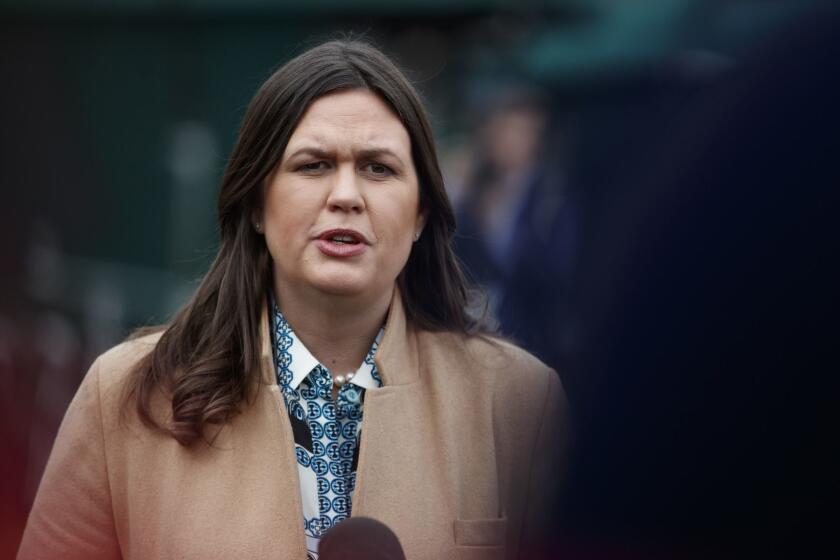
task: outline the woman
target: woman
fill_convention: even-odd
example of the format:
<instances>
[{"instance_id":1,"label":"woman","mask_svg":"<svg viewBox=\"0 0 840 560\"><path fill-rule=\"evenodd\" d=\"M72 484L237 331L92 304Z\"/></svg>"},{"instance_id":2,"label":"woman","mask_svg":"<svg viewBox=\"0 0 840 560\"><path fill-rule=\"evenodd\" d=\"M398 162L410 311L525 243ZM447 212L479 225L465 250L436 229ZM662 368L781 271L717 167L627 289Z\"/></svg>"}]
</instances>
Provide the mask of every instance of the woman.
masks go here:
<instances>
[{"instance_id":1,"label":"woman","mask_svg":"<svg viewBox=\"0 0 840 560\"><path fill-rule=\"evenodd\" d=\"M219 201L221 249L195 295L163 331L135 338L102 355L91 367L65 417L30 516L18 558L295 558L316 557L320 535L349 515L378 518L396 533L408 558L513 558L535 546L543 498L550 495L562 395L557 375L521 349L480 333L479 323L467 313L467 291L450 247L455 222L442 182L428 121L415 91L389 59L365 43L333 41L307 51L272 74L251 102L223 179Z\"/></svg>"}]
</instances>

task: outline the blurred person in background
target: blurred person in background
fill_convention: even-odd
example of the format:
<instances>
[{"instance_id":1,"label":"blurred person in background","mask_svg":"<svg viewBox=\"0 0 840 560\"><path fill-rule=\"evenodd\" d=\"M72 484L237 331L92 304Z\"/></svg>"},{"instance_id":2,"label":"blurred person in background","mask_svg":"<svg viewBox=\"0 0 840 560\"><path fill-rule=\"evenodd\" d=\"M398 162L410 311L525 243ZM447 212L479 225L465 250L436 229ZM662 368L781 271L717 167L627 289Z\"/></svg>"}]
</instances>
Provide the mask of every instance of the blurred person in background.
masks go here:
<instances>
[{"instance_id":1,"label":"blurred person in background","mask_svg":"<svg viewBox=\"0 0 840 560\"><path fill-rule=\"evenodd\" d=\"M458 210L459 229L456 238L456 251L475 280L487 290L493 315L498 321L502 332L518 341L552 367L560 368L567 354L571 325L568 308L571 275L578 243L578 209L568 195L565 149L568 141L564 127L550 125L548 98L540 90L520 84L503 88L488 96L476 114L480 125L472 174L467 181Z\"/></svg>"},{"instance_id":2,"label":"blurred person in background","mask_svg":"<svg viewBox=\"0 0 840 560\"><path fill-rule=\"evenodd\" d=\"M193 297L168 325L139 335L100 356L90 369L64 418L34 504L18 558L317 558L320 535L351 515L374 517L392 528L410 558L527 558L544 548L545 502L557 482L556 453L562 446L564 399L557 374L526 352L495 336L469 309L468 290L450 246L455 221L444 189L427 116L412 86L387 57L364 42L336 41L317 46L284 65L263 84L250 104L222 181L219 199L220 250Z\"/></svg>"},{"instance_id":3,"label":"blurred person in background","mask_svg":"<svg viewBox=\"0 0 840 560\"><path fill-rule=\"evenodd\" d=\"M578 434L562 506L562 529L571 558L808 558L837 556L836 505L840 499L836 445L837 409L838 269L834 262L840 252L838 213L840 98L838 20L837 13L795 19L685 107L666 130L636 129L629 131L644 153L658 156L622 180L625 196L612 204L584 248L589 257L581 270L577 314L580 318L580 352L566 378Z\"/></svg>"}]
</instances>

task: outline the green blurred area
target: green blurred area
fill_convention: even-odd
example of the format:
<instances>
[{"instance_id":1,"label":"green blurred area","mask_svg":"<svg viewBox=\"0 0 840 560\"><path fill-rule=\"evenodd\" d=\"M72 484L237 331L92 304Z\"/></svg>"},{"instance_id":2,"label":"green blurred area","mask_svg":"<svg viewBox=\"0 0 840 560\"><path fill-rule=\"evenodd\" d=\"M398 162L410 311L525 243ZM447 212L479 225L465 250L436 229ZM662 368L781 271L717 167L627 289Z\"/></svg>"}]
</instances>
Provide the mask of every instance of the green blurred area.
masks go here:
<instances>
[{"instance_id":1,"label":"green blurred area","mask_svg":"<svg viewBox=\"0 0 840 560\"><path fill-rule=\"evenodd\" d=\"M111 290L122 304L121 321L125 326L164 319L183 301L215 252L215 190L249 97L274 68L307 46L345 31L367 34L406 67L428 102L444 154L452 138L471 135L477 91L492 81L525 80L560 94L609 88L616 78L640 72L674 57L697 52L734 59L775 27L816 2L661 0L559 0L535 2L414 0L318 1L221 0L197 1L5 0L0 8L0 42L2 50L4 144L2 185L16 211L6 220L12 240L4 251L17 265L4 281L32 298L79 317L91 294ZM31 289L32 277L46 274L40 260L60 258L61 282L50 290Z\"/></svg>"}]
</instances>

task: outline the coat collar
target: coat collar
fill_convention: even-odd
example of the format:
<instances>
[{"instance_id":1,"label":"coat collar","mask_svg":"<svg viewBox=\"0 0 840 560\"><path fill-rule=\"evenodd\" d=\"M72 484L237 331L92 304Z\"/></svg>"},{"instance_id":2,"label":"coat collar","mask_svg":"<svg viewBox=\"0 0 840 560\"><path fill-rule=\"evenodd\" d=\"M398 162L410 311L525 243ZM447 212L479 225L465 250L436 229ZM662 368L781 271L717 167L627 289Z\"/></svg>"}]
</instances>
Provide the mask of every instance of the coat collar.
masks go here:
<instances>
[{"instance_id":1,"label":"coat collar","mask_svg":"<svg viewBox=\"0 0 840 560\"><path fill-rule=\"evenodd\" d=\"M406 317L401 295L399 288L395 285L382 339L377 350L374 360L383 383L383 387L406 385L415 382L418 378L418 355L414 329ZM261 385L277 385L271 350L269 311L269 302L266 298L262 304L260 324L261 358Z\"/></svg>"}]
</instances>

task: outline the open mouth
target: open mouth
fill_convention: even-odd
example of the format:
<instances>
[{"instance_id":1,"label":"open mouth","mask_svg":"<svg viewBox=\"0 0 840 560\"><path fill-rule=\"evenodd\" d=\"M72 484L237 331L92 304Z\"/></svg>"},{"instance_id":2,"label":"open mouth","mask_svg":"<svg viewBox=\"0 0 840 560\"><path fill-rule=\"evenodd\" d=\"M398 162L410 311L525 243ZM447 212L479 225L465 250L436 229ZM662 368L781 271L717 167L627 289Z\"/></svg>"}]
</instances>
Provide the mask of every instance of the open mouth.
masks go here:
<instances>
[{"instance_id":1,"label":"open mouth","mask_svg":"<svg viewBox=\"0 0 840 560\"><path fill-rule=\"evenodd\" d=\"M356 245L365 242L364 237L359 233L352 230L331 230L323 233L317 238L319 239L338 244Z\"/></svg>"},{"instance_id":2,"label":"open mouth","mask_svg":"<svg viewBox=\"0 0 840 560\"><path fill-rule=\"evenodd\" d=\"M360 241L353 236L347 235L338 235L327 238L331 241L335 243L346 244L358 244Z\"/></svg>"},{"instance_id":3,"label":"open mouth","mask_svg":"<svg viewBox=\"0 0 840 560\"><path fill-rule=\"evenodd\" d=\"M340 229L334 229L324 232L318 236L316 243L321 252L327 256L341 258L358 256L362 254L366 251L369 244L364 235L354 230Z\"/></svg>"}]
</instances>

